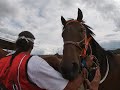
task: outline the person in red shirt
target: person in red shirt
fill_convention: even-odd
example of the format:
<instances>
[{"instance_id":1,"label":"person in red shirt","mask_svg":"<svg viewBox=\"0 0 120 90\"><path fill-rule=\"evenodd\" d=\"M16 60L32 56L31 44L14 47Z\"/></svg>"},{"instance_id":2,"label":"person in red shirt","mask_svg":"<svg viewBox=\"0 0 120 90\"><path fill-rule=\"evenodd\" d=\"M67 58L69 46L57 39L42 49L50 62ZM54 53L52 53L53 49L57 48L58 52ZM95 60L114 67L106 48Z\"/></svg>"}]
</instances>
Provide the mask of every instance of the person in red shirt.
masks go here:
<instances>
[{"instance_id":1,"label":"person in red shirt","mask_svg":"<svg viewBox=\"0 0 120 90\"><path fill-rule=\"evenodd\" d=\"M0 61L0 80L1 88L4 90L78 90L78 87L79 89L81 85L84 80L83 75L84 77L84 73L81 74L77 76L74 80L70 81L63 78L61 74L48 64L45 60L38 56L31 56L30 54L33 48L34 44L35 37L34 36L31 32L27 31L23 31L18 35L18 39L16 41L16 52L13 54L3 58ZM100 74L99 67L96 71L96 73L95 77L92 82L89 82L89 80L86 80L87 85L89 86L89 90L98 90L100 79Z\"/></svg>"}]
</instances>

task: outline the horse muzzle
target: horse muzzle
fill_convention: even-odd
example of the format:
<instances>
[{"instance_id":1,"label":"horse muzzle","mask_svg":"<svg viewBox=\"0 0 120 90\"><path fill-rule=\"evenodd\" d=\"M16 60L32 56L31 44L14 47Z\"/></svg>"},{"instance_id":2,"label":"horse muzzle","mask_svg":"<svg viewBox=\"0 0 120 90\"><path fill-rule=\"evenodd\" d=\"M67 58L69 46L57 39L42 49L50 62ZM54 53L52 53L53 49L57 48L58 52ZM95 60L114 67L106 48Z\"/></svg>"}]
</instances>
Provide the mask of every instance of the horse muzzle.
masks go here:
<instances>
[{"instance_id":1,"label":"horse muzzle","mask_svg":"<svg viewBox=\"0 0 120 90\"><path fill-rule=\"evenodd\" d=\"M62 66L64 65L61 66L61 70L60 70L62 75L65 79L72 80L79 74L79 65L76 63L72 63L72 65L66 65Z\"/></svg>"}]
</instances>

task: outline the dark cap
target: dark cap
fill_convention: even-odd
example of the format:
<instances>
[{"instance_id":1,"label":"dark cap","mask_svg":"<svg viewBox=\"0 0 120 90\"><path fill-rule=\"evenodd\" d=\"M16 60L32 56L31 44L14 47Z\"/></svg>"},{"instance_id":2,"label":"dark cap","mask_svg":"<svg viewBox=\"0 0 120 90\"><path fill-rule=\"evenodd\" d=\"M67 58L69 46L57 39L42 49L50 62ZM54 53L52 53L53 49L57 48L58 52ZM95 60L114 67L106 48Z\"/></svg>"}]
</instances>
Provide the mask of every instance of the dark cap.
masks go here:
<instances>
[{"instance_id":1,"label":"dark cap","mask_svg":"<svg viewBox=\"0 0 120 90\"><path fill-rule=\"evenodd\" d=\"M30 32L28 31L23 31L17 36L22 37L20 36L25 36L27 38L35 39L34 35Z\"/></svg>"}]
</instances>

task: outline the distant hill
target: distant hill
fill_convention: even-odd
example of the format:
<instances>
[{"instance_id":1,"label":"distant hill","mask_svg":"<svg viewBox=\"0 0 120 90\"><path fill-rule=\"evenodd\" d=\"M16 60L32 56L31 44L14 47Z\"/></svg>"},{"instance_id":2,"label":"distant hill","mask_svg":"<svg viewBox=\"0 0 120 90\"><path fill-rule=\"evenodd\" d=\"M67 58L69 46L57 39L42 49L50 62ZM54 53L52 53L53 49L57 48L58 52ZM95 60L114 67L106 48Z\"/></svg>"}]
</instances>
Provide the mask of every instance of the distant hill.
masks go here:
<instances>
[{"instance_id":1,"label":"distant hill","mask_svg":"<svg viewBox=\"0 0 120 90\"><path fill-rule=\"evenodd\" d=\"M108 50L115 54L120 54L120 49L115 49L117 50Z\"/></svg>"}]
</instances>

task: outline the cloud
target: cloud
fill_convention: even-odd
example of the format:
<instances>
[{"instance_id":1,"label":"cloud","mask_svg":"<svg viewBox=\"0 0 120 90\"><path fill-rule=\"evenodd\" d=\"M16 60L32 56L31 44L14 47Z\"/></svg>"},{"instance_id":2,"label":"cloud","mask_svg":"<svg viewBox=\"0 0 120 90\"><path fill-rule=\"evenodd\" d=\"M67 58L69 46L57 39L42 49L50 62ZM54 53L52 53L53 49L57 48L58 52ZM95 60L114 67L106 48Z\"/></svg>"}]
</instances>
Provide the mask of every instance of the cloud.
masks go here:
<instances>
[{"instance_id":1,"label":"cloud","mask_svg":"<svg viewBox=\"0 0 120 90\"><path fill-rule=\"evenodd\" d=\"M96 36L98 36L97 39L97 40L101 40L102 42L106 42L103 40L109 40L113 37L120 36L116 34L119 32L113 33L112 30L115 30L114 26L113 23L116 25L116 26L119 27L119 16L117 16L113 18L113 14L114 14L119 11L115 5L115 4L111 2L107 2L104 0L100 1L96 0L82 0L82 2L79 0L53 0L6 0L1 0L0 3L0 20L1 18L0 25L0 33L1 37L8 38L14 40L16 40L18 34L22 31L26 30L32 32L35 36L36 38L35 43L35 47L32 53L41 54L48 54L53 53L55 54L56 52L61 53L62 53L63 43L62 36L61 38L62 29L62 25L60 19L61 15L63 15L66 19L69 18L75 18L77 17L77 13L78 7L82 9L83 12L85 17L83 18L91 25L89 26L94 26ZM119 31L119 30L117 27L115 31ZM110 23L112 19L114 21L112 23ZM116 23L115 20L115 19L117 19ZM110 8L111 10L111 11L109 10ZM90 8L89 10L87 9ZM111 1L113 0L109 0ZM102 31L101 29L102 27Z\"/></svg>"},{"instance_id":2,"label":"cloud","mask_svg":"<svg viewBox=\"0 0 120 90\"><path fill-rule=\"evenodd\" d=\"M43 8L47 6L47 3L48 5L50 1L48 0L22 0L21 2L24 6L28 6L30 8L39 8L37 7L42 8Z\"/></svg>"},{"instance_id":3,"label":"cloud","mask_svg":"<svg viewBox=\"0 0 120 90\"><path fill-rule=\"evenodd\" d=\"M113 21L116 26L116 30L114 31L120 31L119 27L120 29L120 11L118 7L117 8L117 3L113 0L107 1L109 0L82 0L83 4L86 4L87 8L88 8L88 7L92 9L95 9L102 15L100 16L107 20L109 20L109 19Z\"/></svg>"},{"instance_id":4,"label":"cloud","mask_svg":"<svg viewBox=\"0 0 120 90\"><path fill-rule=\"evenodd\" d=\"M17 15L19 10L18 11L18 6L15 4L19 3L14 0L11 2L11 0L0 0L0 19L5 18L13 17Z\"/></svg>"},{"instance_id":5,"label":"cloud","mask_svg":"<svg viewBox=\"0 0 120 90\"><path fill-rule=\"evenodd\" d=\"M120 48L120 41L118 40L113 40L115 41L112 40L110 41L101 43L100 45L104 48L108 50L108 49L111 50Z\"/></svg>"},{"instance_id":6,"label":"cloud","mask_svg":"<svg viewBox=\"0 0 120 90\"><path fill-rule=\"evenodd\" d=\"M21 31L26 30L32 32L35 36L36 38L35 43L35 47L32 53L46 54L58 52L61 52L57 49L62 47L62 39L60 31L61 33L62 31L60 21L60 13L56 10L60 7L56 5L60 4L59 3L59 2L57 3L53 1L43 0L35 0L37 1L31 0L22 0L18 2L16 2L16 5L12 6L12 8L9 8L9 11L12 17L11 18L7 17L7 19L3 19L2 22L0 31L1 37L16 40L17 36ZM12 12L12 9L13 7L15 10L19 10L16 12ZM6 1L6 7L8 3L9 5L8 1L4 0ZM11 14L16 15L14 18ZM19 9L15 7L18 6L19 8ZM12 3L11 1L10 3ZM54 7L55 5L55 9Z\"/></svg>"},{"instance_id":7,"label":"cloud","mask_svg":"<svg viewBox=\"0 0 120 90\"><path fill-rule=\"evenodd\" d=\"M17 38L16 33L16 31L10 32L12 31L6 28L0 28L0 37L5 38L11 41L15 41L16 39L14 38Z\"/></svg>"},{"instance_id":8,"label":"cloud","mask_svg":"<svg viewBox=\"0 0 120 90\"><path fill-rule=\"evenodd\" d=\"M105 37L113 37L117 35L118 34L109 34L105 35Z\"/></svg>"}]
</instances>

